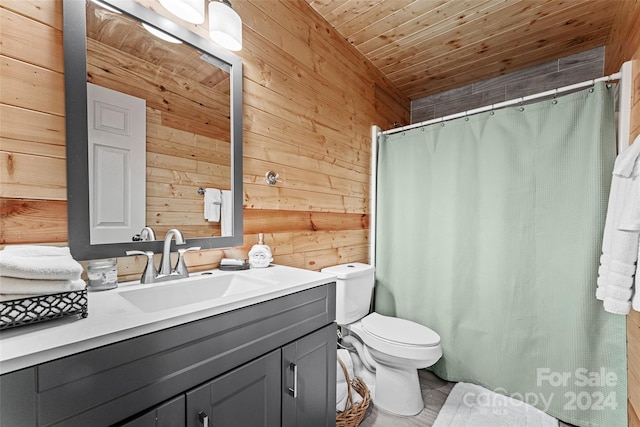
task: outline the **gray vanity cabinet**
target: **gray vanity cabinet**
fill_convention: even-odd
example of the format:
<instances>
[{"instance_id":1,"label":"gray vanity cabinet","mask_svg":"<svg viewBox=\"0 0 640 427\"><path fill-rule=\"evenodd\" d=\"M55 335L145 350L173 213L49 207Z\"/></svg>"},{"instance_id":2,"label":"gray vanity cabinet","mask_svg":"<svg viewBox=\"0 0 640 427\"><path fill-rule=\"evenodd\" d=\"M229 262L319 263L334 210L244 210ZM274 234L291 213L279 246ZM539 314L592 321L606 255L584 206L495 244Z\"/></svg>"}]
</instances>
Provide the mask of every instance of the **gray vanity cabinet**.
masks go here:
<instances>
[{"instance_id":1,"label":"gray vanity cabinet","mask_svg":"<svg viewBox=\"0 0 640 427\"><path fill-rule=\"evenodd\" d=\"M302 426L309 427L322 427L335 426L336 387L335 383L336 373L336 329L331 325L287 345L282 348L283 395L282 408L282 427L289 427Z\"/></svg>"},{"instance_id":2,"label":"gray vanity cabinet","mask_svg":"<svg viewBox=\"0 0 640 427\"><path fill-rule=\"evenodd\" d=\"M306 427L335 425L336 331L335 322L335 283L330 283L221 314L111 344L0 376L0 426L23 427L56 426L190 427L215 426L302 426Z\"/></svg>"}]
</instances>

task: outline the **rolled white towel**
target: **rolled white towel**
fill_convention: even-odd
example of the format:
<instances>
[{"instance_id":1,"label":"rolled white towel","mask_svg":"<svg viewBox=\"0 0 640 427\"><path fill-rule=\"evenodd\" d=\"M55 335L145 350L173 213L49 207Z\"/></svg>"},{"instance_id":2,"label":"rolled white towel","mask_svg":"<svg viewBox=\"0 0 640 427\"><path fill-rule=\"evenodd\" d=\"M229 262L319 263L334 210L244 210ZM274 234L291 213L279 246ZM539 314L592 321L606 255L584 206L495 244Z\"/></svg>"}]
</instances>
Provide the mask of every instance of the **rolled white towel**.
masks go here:
<instances>
[{"instance_id":1,"label":"rolled white towel","mask_svg":"<svg viewBox=\"0 0 640 427\"><path fill-rule=\"evenodd\" d=\"M353 361L350 354L348 350L344 349L338 349L337 352L337 358L339 358L345 365L347 369L348 374L353 380L355 373L354 375L354 370Z\"/></svg>"},{"instance_id":2,"label":"rolled white towel","mask_svg":"<svg viewBox=\"0 0 640 427\"><path fill-rule=\"evenodd\" d=\"M37 295L50 294L80 290L84 289L86 285L85 281L81 279L73 280L45 280L25 279L10 277L6 277L0 276L0 294L21 295Z\"/></svg>"},{"instance_id":3,"label":"rolled white towel","mask_svg":"<svg viewBox=\"0 0 640 427\"><path fill-rule=\"evenodd\" d=\"M22 255L20 251L15 254L10 250L6 250L0 251L0 276L28 279L51 280L79 280L83 270L82 266L69 255L56 255L32 256Z\"/></svg>"},{"instance_id":4,"label":"rolled white towel","mask_svg":"<svg viewBox=\"0 0 640 427\"><path fill-rule=\"evenodd\" d=\"M337 378L336 401L336 412L342 412L346 409L346 405L348 400L348 393L346 379L340 363L337 360ZM348 351L343 349L338 350L337 358L342 361L347 369L348 374L351 379L355 378L352 359ZM363 398L352 386L352 404L356 405L362 402Z\"/></svg>"},{"instance_id":5,"label":"rolled white towel","mask_svg":"<svg viewBox=\"0 0 640 427\"><path fill-rule=\"evenodd\" d=\"M348 396L348 389L345 376L339 362L336 362L337 367L336 374L337 372L336 381L336 412L343 412L345 408L347 402Z\"/></svg>"}]
</instances>

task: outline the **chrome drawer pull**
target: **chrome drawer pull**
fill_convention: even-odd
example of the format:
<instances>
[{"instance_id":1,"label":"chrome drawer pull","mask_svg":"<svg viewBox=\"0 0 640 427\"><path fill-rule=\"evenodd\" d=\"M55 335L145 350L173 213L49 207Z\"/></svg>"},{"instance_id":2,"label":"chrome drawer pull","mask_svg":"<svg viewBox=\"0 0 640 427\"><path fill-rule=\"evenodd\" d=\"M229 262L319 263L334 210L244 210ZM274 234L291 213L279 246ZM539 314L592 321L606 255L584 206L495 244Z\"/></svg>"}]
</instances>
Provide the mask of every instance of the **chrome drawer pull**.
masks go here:
<instances>
[{"instance_id":1,"label":"chrome drawer pull","mask_svg":"<svg viewBox=\"0 0 640 427\"><path fill-rule=\"evenodd\" d=\"M297 383L297 365L293 363L290 363L289 368L294 371L293 372L294 377L293 381L293 385L292 389L290 386L289 391L295 400L297 397L298 393L297 388L298 390Z\"/></svg>"},{"instance_id":2,"label":"chrome drawer pull","mask_svg":"<svg viewBox=\"0 0 640 427\"><path fill-rule=\"evenodd\" d=\"M208 416L203 412L199 412L198 417L199 417L199 421L202 423L203 427L208 427Z\"/></svg>"}]
</instances>

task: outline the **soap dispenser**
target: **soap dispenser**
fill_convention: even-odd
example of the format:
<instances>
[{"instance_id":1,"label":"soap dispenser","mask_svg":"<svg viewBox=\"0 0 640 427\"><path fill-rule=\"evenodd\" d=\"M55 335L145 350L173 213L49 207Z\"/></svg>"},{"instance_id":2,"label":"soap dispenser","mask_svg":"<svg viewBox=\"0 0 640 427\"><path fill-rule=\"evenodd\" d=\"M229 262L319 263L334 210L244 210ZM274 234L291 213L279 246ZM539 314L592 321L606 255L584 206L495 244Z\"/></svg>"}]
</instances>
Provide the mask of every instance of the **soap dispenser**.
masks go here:
<instances>
[{"instance_id":1,"label":"soap dispenser","mask_svg":"<svg viewBox=\"0 0 640 427\"><path fill-rule=\"evenodd\" d=\"M251 268L263 268L268 267L273 260L271 250L269 246L264 244L263 233L259 233L258 243L252 247L252 248L249 252L249 261Z\"/></svg>"}]
</instances>

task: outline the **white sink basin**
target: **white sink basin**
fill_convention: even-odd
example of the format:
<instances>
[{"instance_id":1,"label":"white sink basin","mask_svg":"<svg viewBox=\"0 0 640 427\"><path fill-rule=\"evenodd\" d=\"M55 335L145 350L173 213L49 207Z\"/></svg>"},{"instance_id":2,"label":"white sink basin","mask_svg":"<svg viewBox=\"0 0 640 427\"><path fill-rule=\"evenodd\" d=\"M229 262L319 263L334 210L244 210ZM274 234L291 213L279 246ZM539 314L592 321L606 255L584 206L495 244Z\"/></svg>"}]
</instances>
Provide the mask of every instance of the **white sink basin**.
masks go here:
<instances>
[{"instance_id":1,"label":"white sink basin","mask_svg":"<svg viewBox=\"0 0 640 427\"><path fill-rule=\"evenodd\" d=\"M228 273L224 274L203 275L153 284L139 285L145 288L122 289L119 294L144 312L155 312L203 302L215 299L222 299L243 294L254 294L267 289L275 285L274 281L243 276L238 274Z\"/></svg>"}]
</instances>

